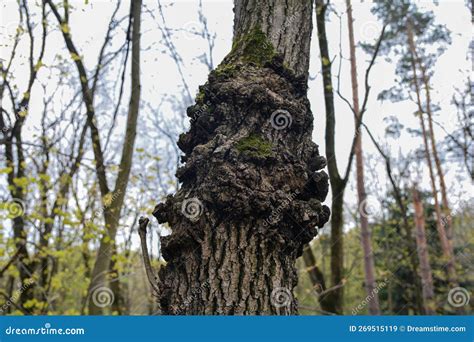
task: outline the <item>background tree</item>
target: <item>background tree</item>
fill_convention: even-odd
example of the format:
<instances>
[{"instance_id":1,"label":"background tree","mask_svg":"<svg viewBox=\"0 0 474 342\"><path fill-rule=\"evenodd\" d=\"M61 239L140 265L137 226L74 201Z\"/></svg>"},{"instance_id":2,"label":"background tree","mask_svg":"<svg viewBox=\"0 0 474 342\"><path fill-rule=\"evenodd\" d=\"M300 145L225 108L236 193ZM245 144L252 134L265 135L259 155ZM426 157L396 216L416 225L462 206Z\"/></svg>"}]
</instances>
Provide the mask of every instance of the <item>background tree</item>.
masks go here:
<instances>
[{"instance_id":1,"label":"background tree","mask_svg":"<svg viewBox=\"0 0 474 342\"><path fill-rule=\"evenodd\" d=\"M439 159L436 144L432 130L432 106L429 89L428 78L433 72L427 69L433 66L436 59L445 49L445 45L449 40L449 33L441 26L434 23L434 15L430 12L421 13L416 6L408 1L402 1L395 3L388 1L379 1L373 10L383 21L390 24L391 28L382 47L381 53L388 55L395 47L402 50L401 57L398 61L396 73L399 77L399 84L387 91L383 92L381 96L397 101L414 95L417 110L415 114L419 117L423 140L425 157L427 162L431 186L437 214L437 225L442 249L446 259L447 276L454 285L457 277L454 262L454 256L449 235L451 223L450 217L443 221L443 217L442 210L447 214L449 210L445 191L441 191L443 199L444 208L439 204L437 186L432 161L434 157L441 186L445 190L444 178ZM422 96L422 84L424 84L426 96L423 103ZM430 48L433 44L437 44L438 49L433 52ZM429 128L426 128L425 116L427 116Z\"/></svg>"},{"instance_id":2,"label":"background tree","mask_svg":"<svg viewBox=\"0 0 474 342\"><path fill-rule=\"evenodd\" d=\"M17 305L24 313L25 309L25 302L32 299L31 290L34 280L31 278L35 268L34 264L27 247L27 232L23 213L25 200L29 183L28 175L26 173L25 148L23 144L22 131L29 110L31 90L37 79L38 72L42 65L42 59L45 51L47 34L45 10L42 6L42 33L38 55L34 44L39 42L35 40L29 6L26 1L19 1L18 6L20 21L15 34L10 58L4 66L3 60L0 65L3 78L0 90L0 128L5 137L2 141L5 149L6 171L13 208L13 233L16 251L14 255L14 262L17 266L21 285L29 284L21 293ZM26 31L28 36L29 52L28 62L29 72L27 85L22 94L12 83L10 69L13 62L23 29L22 25L26 25ZM3 98L6 90L10 96L12 113L8 113L3 104Z\"/></svg>"},{"instance_id":3,"label":"background tree","mask_svg":"<svg viewBox=\"0 0 474 342\"><path fill-rule=\"evenodd\" d=\"M354 114L355 122L355 132L352 140L345 170L342 176L339 171L336 156L335 134L336 122L336 116L334 100L334 90L331 71L332 61L329 51L326 30L326 14L330 3L322 0L316 0L316 18L322 75L326 118L325 137L325 144L332 195L331 205L331 286L322 299L328 311L341 314L343 310L344 267L343 228L344 223L343 218L344 192L347 186L359 136L359 132L366 109L370 88L368 81L369 75L378 54L379 47L384 35L384 28L372 52L371 59L365 73L365 92L361 107L356 109L346 100Z\"/></svg>"},{"instance_id":4,"label":"background tree","mask_svg":"<svg viewBox=\"0 0 474 342\"><path fill-rule=\"evenodd\" d=\"M96 84L89 85L89 78L79 53L71 38L68 17L69 5L67 1L64 2L64 18L62 18L56 6L51 1L46 0L60 25L64 40L73 60L76 64L81 83L83 99L87 112L88 125L90 130L96 166L96 171L104 210L105 230L98 250L97 257L91 276L91 282L89 288L90 295L95 296L98 290L107 284L107 276L115 249L115 240L121 212L129 179L133 155L140 100L140 40L141 1L132 1L130 12L130 36L126 38L132 42L131 71L131 91L127 123L118 174L113 190L111 192L108 184L104 161L104 155L99 132L96 125L94 101L94 92ZM102 310L94 300L89 300L89 314L99 314ZM108 42L107 36L100 55L96 73L100 72L103 54L102 53Z\"/></svg>"},{"instance_id":5,"label":"background tree","mask_svg":"<svg viewBox=\"0 0 474 342\"><path fill-rule=\"evenodd\" d=\"M362 143L362 132L358 131L355 148L356 164L357 189L361 231L361 242L364 253L365 286L369 300L369 312L374 315L380 314L378 295L375 291L376 287L375 270L371 239L371 234L369 229L368 216L365 207L367 204L367 196L365 188L364 169L364 163ZM349 44L351 67L351 75L353 107L356 124L358 119L361 119L359 104L359 91L357 75L357 68L354 33L353 23L352 6L350 0L346 0L349 40Z\"/></svg>"},{"instance_id":6,"label":"background tree","mask_svg":"<svg viewBox=\"0 0 474 342\"><path fill-rule=\"evenodd\" d=\"M416 188L416 184L413 187L413 198L415 213L416 236L418 256L420 261L420 275L422 282L422 289L424 308L424 314L430 315L434 314L434 310L435 306L433 301L434 297L432 274L429 258L426 236L424 213L423 207L418 190Z\"/></svg>"}]
</instances>

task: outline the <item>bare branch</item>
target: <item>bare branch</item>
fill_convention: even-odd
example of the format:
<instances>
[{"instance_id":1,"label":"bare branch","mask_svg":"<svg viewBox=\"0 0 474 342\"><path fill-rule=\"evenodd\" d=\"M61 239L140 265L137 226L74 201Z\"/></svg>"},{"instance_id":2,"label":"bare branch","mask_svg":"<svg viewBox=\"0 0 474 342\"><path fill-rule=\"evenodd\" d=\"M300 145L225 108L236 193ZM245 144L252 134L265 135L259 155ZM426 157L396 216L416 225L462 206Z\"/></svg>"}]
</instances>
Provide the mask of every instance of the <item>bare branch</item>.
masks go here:
<instances>
[{"instance_id":1,"label":"bare branch","mask_svg":"<svg viewBox=\"0 0 474 342\"><path fill-rule=\"evenodd\" d=\"M365 73L365 91L363 103L359 113L350 105L349 101L342 96L339 91L339 86L338 89L338 95L342 98L348 103L350 108L354 115L356 122L355 128L355 132L351 146L348 163L347 164L345 174L343 178L343 184L347 183L350 173L351 167L354 157L357 138L360 133L360 128L363 118L363 116L366 111L370 90L369 80L370 72L374 64L379 51L381 43L384 37L386 25L384 25L381 32L375 47L371 60L367 69Z\"/></svg>"},{"instance_id":2,"label":"bare branch","mask_svg":"<svg viewBox=\"0 0 474 342\"><path fill-rule=\"evenodd\" d=\"M146 236L147 238L147 227L150 219L144 217L140 217L139 222L139 227L138 231L140 238L143 259L147 277L151 286L153 291L153 295L158 298L158 305L159 307L160 292L158 282L159 284L159 279L156 275L151 265L150 258L148 251L147 241Z\"/></svg>"}]
</instances>

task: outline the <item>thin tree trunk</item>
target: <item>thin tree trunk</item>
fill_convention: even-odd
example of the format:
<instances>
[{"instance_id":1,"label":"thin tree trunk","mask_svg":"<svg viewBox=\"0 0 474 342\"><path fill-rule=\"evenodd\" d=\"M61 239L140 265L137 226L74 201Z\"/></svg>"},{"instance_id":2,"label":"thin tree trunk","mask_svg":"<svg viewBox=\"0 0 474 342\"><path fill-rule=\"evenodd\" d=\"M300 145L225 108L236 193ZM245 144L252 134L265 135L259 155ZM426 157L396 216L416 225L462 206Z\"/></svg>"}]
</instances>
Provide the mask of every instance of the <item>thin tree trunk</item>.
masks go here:
<instances>
[{"instance_id":1,"label":"thin tree trunk","mask_svg":"<svg viewBox=\"0 0 474 342\"><path fill-rule=\"evenodd\" d=\"M433 152L433 157L437 171L441 193L442 205L442 209L444 216L442 222L446 227L447 236L450 241L452 240L453 229L452 222L452 218L448 200L445 181L444 174L439 156L437 149L433 125L431 102L431 98L429 80L424 67L422 64L421 60L418 59L418 64L420 68L424 85L426 97L426 110L428 121L429 135L431 143L431 147Z\"/></svg>"},{"instance_id":2,"label":"thin tree trunk","mask_svg":"<svg viewBox=\"0 0 474 342\"><path fill-rule=\"evenodd\" d=\"M331 308L331 312L342 314L343 294L343 261L344 257L343 244L343 200L344 196L345 182L340 176L337 165L335 152L335 115L334 100L331 70L331 62L326 34L325 18L327 6L323 0L316 0L316 20L323 78L324 95L326 114L326 129L325 133L326 153L331 188L332 192L331 215L331 286L336 289L327 294L327 299Z\"/></svg>"},{"instance_id":3,"label":"thin tree trunk","mask_svg":"<svg viewBox=\"0 0 474 342\"><path fill-rule=\"evenodd\" d=\"M111 305L111 312L120 315L124 314L122 310L124 302L120 286L119 277L119 273L116 268L117 248L115 244L112 249L113 253L111 259L109 272L110 276L110 288L114 295L114 300Z\"/></svg>"},{"instance_id":4,"label":"thin tree trunk","mask_svg":"<svg viewBox=\"0 0 474 342\"><path fill-rule=\"evenodd\" d=\"M361 242L364 255L365 285L367 295L369 299L368 306L370 315L380 315L380 309L378 295L376 291L375 267L371 241L371 236L367 214L364 207L366 204L367 198L364 181L364 164L362 144L362 133L360 130L357 135L357 139L355 148L356 164L358 204L361 228ZM352 92L353 106L356 118L360 119L357 71L355 43L353 25L353 21L351 1L346 0L346 4L348 20L349 44L350 49L351 71Z\"/></svg>"},{"instance_id":5,"label":"thin tree trunk","mask_svg":"<svg viewBox=\"0 0 474 342\"><path fill-rule=\"evenodd\" d=\"M48 249L50 240L49 237L53 230L54 225L53 223L57 215L58 209L62 208L63 204L61 204L64 198L66 198L69 193L72 180L79 168L84 152L83 147L84 147L87 130L87 124L85 124L81 132L77 150L77 154L74 159L71 156L71 162L63 169L62 173L69 181L62 183L56 195L51 209L48 211L47 206L48 200L47 191L42 199L43 211L43 216L49 218L49 222L44 223L44 228L42 232L40 232L39 249L34 258L39 260L36 267L40 269L40 288L44 289L48 281L51 282L51 280L54 275L53 271L49 269L49 265L51 257ZM47 292L43 290L42 293L43 308L41 314L47 314L48 305L46 305L48 300L47 296ZM43 165L42 173L47 174L48 170L49 156L48 156ZM48 190L48 185L44 181L43 188ZM43 154L47 155L47 151ZM47 148L45 145L45 151ZM68 168L70 170L66 172Z\"/></svg>"},{"instance_id":6,"label":"thin tree trunk","mask_svg":"<svg viewBox=\"0 0 474 342\"><path fill-rule=\"evenodd\" d=\"M415 292L413 295L412 300L419 313L423 311L423 304L421 299L422 295L421 284L418 274L418 261L416 255L416 244L413 240L412 228L408 220L408 211L400 188L397 184L393 175L390 156L383 151L380 145L375 139L370 130L364 125L369 136L376 148L384 159L387 175L392 188L396 203L400 211L402 219L402 226L405 232L406 241L408 252L410 259L410 265L415 284ZM389 291L390 295L389 299L391 299L391 283L389 281ZM390 312L393 312L393 304L390 310Z\"/></svg>"},{"instance_id":7,"label":"thin tree trunk","mask_svg":"<svg viewBox=\"0 0 474 342\"><path fill-rule=\"evenodd\" d=\"M413 200L415 212L415 219L416 235L417 251L420 264L420 275L422 282L422 290L424 309L424 314L431 315L435 314L435 309L434 294L432 274L429 258L428 247L426 238L425 223L423 205L415 185L413 188Z\"/></svg>"},{"instance_id":8,"label":"thin tree trunk","mask_svg":"<svg viewBox=\"0 0 474 342\"><path fill-rule=\"evenodd\" d=\"M317 264L316 259L310 245L304 246L303 255L303 259L314 290L317 293L319 302L322 310L326 312L331 312L332 308L329 304L328 306L327 298L324 293L326 290L326 286L325 282L324 275L318 267Z\"/></svg>"},{"instance_id":9,"label":"thin tree trunk","mask_svg":"<svg viewBox=\"0 0 474 342\"><path fill-rule=\"evenodd\" d=\"M89 288L89 296L103 284L107 282L106 276L110 268L110 263L113 256L116 236L120 218L120 213L122 209L131 169L139 109L141 88L140 81L140 40L141 12L142 0L133 0L130 14L133 20L132 29L131 89L126 128L118 174L111 203L107 206L104 202L104 215L107 232L101 240L95 264L92 273L91 282ZM95 301L89 299L89 314L96 315L102 313L102 308L97 306ZM120 290L117 278L113 286L116 290ZM117 301L121 293L116 293Z\"/></svg>"},{"instance_id":10,"label":"thin tree trunk","mask_svg":"<svg viewBox=\"0 0 474 342\"><path fill-rule=\"evenodd\" d=\"M349 179L351 168L355 153L359 129L362 124L362 117L365 112L370 89L368 81L369 74L378 54L385 30L385 25L383 28L374 50L371 60L365 74L365 93L363 103L358 115L355 115L355 133L353 139L344 174L341 177L337 165L335 143L335 124L336 120L335 116L334 95L332 82L331 69L332 63L329 54L327 38L326 34L325 17L329 2L324 2L324 0L316 0L316 20L318 31L318 38L323 79L323 83L326 117L326 126L325 135L326 151L332 194L332 201L331 206L332 210L331 229L331 287L332 291L327 295L328 301L332 307L332 312L337 313L342 313L343 293L344 280L343 273L343 262L344 258L343 241L343 205L344 191ZM350 107L354 111L350 103L346 100Z\"/></svg>"},{"instance_id":11,"label":"thin tree trunk","mask_svg":"<svg viewBox=\"0 0 474 342\"><path fill-rule=\"evenodd\" d=\"M235 0L235 9L233 49L217 69L210 74L208 82L201 86L196 105L189 107L187 115L194 118L189 132L181 136L178 145L185 154L185 165L176 173L183 186L178 192L156 207L154 214L160 223L169 222L173 234L162 238L162 253L167 263L159 272L160 303L163 314L296 314L297 302L292 293L297 281L295 261L303 253L303 248L317 233L316 226L321 227L329 218L329 209L321 204L328 191L328 176L321 170L325 165L325 159L319 155L317 146L311 141L312 117L307 96L307 82L310 40L312 27L312 1Z\"/></svg>"},{"instance_id":12,"label":"thin tree trunk","mask_svg":"<svg viewBox=\"0 0 474 342\"><path fill-rule=\"evenodd\" d=\"M414 42L412 29L410 24L408 24L408 42L411 54L411 61L416 95L421 128L425 151L425 155L429 170L430 180L433 196L436 215L436 223L443 253L447 263L446 265L448 280L451 286L455 286L457 282L457 277L455 268L454 257L451 243L447 236L445 228L442 222L442 214L438 198L438 191L436 185L435 176L433 170L430 148L428 141L428 134L425 125L423 114L424 110L421 100L421 94L420 87L418 83L416 61L418 59Z\"/></svg>"},{"instance_id":13,"label":"thin tree trunk","mask_svg":"<svg viewBox=\"0 0 474 342\"><path fill-rule=\"evenodd\" d=\"M104 44L99 55L99 62L93 80L92 86L90 86L87 71L71 37L69 30L69 21L68 6L65 6L65 14L63 19L57 8L51 0L45 0L51 9L61 27L64 40L67 48L77 68L81 84L82 94L87 116L87 122L90 129L97 178L103 204L103 212L105 224L105 232L101 239L88 290L88 302L89 314L95 315L103 313L102 307L96 305L95 301L91 300L94 290L103 288L107 283L107 274L108 274L121 212L130 173L136 134L136 126L139 112L140 92L140 35L141 13L141 0L131 1L130 18L132 29L131 97L128 110L126 129L119 169L114 189L111 193L108 184L103 151L99 131L95 123L94 97L100 68L104 54L104 50L110 39L112 22L120 6L120 2L118 2L111 21ZM110 198L114 199L108 204ZM131 38L127 34L127 39Z\"/></svg>"},{"instance_id":14,"label":"thin tree trunk","mask_svg":"<svg viewBox=\"0 0 474 342\"><path fill-rule=\"evenodd\" d=\"M15 284L15 277L11 276L9 276L6 284L7 298L12 298ZM12 306L8 306L6 310L5 314L7 314L11 313Z\"/></svg>"},{"instance_id":15,"label":"thin tree trunk","mask_svg":"<svg viewBox=\"0 0 474 342\"><path fill-rule=\"evenodd\" d=\"M24 211L23 204L26 199L26 189L16 183L14 179L20 179L25 177L25 161L23 144L22 139L22 129L28 114L31 91L37 79L38 70L35 66L41 61L45 53L46 39L46 13L44 3L42 6L42 37L38 56L35 60L35 40L33 32L34 28L31 22L31 17L27 1L18 1L20 18L25 16L25 20L27 31L29 38L29 77L27 86L19 102L15 105L13 97L12 100L13 109L16 119L10 134L5 140L4 144L5 148L6 165L13 170L8 175L8 182L13 206L21 211L18 216L13 218L13 235L18 255L16 265L18 270L21 286L27 285L25 289L21 293L18 302L19 307L25 312L36 309L35 307L26 309L23 305L27 301L33 298L33 288L35 283L32 276L34 271L34 263L30 256L26 246L27 240L27 231L25 225ZM0 87L0 99L3 98L3 94L7 80L8 72L3 72L3 81ZM0 128L4 128L6 123L0 121ZM16 40L14 51L18 42ZM13 59L14 52L11 53ZM3 110L1 103L0 109Z\"/></svg>"}]
</instances>

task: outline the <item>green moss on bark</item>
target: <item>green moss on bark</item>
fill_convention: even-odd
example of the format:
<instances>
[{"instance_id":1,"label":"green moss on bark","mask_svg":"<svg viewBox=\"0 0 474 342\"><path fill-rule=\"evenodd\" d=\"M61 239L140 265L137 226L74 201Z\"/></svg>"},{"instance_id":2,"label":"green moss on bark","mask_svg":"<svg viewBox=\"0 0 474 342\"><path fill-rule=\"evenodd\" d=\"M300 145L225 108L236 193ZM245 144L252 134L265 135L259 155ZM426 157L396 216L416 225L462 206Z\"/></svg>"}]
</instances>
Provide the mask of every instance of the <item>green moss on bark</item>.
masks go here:
<instances>
[{"instance_id":1,"label":"green moss on bark","mask_svg":"<svg viewBox=\"0 0 474 342\"><path fill-rule=\"evenodd\" d=\"M271 61L276 55L276 51L273 45L270 41L265 33L258 27L256 27L247 34L237 39L233 44L232 50L229 55L230 62L237 60L248 63L252 63L258 66L262 66L266 63Z\"/></svg>"},{"instance_id":2,"label":"green moss on bark","mask_svg":"<svg viewBox=\"0 0 474 342\"><path fill-rule=\"evenodd\" d=\"M247 137L243 138L239 140L236 146L237 150L249 156L256 157L264 157L262 158L268 157L272 155L272 143L255 134L252 134Z\"/></svg>"},{"instance_id":3,"label":"green moss on bark","mask_svg":"<svg viewBox=\"0 0 474 342\"><path fill-rule=\"evenodd\" d=\"M237 66L233 64L221 64L215 69L215 73L217 77L231 77L234 75L237 70Z\"/></svg>"},{"instance_id":4,"label":"green moss on bark","mask_svg":"<svg viewBox=\"0 0 474 342\"><path fill-rule=\"evenodd\" d=\"M199 91L196 96L196 100L195 98L196 103L200 103L200 104L204 103L205 93L203 89L201 88L203 87L199 87Z\"/></svg>"}]
</instances>

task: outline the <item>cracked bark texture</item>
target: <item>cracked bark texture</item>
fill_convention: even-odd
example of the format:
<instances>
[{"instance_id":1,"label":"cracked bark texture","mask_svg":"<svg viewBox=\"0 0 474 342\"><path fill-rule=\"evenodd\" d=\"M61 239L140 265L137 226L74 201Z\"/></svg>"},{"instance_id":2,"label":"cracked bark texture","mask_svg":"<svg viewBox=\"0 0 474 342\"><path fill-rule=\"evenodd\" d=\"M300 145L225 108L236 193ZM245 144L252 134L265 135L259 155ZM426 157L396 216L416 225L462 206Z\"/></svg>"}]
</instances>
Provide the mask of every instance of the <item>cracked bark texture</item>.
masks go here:
<instances>
[{"instance_id":1,"label":"cracked bark texture","mask_svg":"<svg viewBox=\"0 0 474 342\"><path fill-rule=\"evenodd\" d=\"M297 302L292 292L298 281L294 262L302 253L303 247L317 235L317 227L321 227L329 220L329 209L321 203L328 193L328 175L322 169L326 164L325 158L319 155L318 147L312 140L313 119L307 95L307 78L311 29L312 1L237 0L235 4L234 41L232 50L217 69L210 73L207 83L200 88L195 105L188 108L187 113L191 120L190 131L180 136L178 144L184 155L181 160L185 163L176 173L183 187L156 207L154 214L160 223L169 223L173 234L162 238L162 254L167 263L159 272L162 314L216 314L231 315L297 314Z\"/></svg>"}]
</instances>

